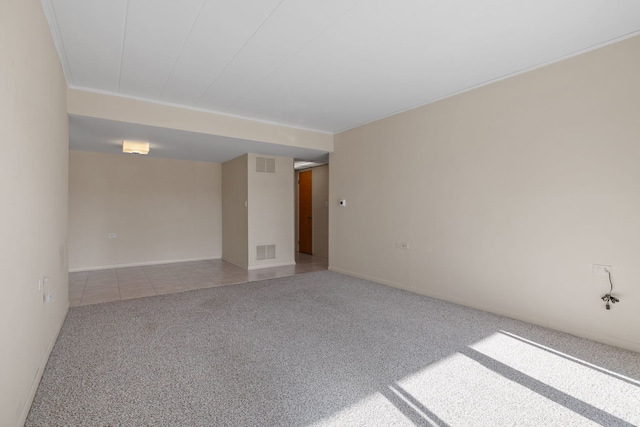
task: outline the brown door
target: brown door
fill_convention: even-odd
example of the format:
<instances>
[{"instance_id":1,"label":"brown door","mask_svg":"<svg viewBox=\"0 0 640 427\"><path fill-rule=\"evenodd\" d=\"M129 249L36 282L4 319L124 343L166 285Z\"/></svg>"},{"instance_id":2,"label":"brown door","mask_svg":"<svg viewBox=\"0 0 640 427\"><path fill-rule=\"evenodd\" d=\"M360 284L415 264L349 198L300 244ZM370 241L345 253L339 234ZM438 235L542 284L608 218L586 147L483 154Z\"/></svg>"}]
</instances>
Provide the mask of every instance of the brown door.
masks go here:
<instances>
[{"instance_id":1,"label":"brown door","mask_svg":"<svg viewBox=\"0 0 640 427\"><path fill-rule=\"evenodd\" d=\"M299 251L308 254L312 254L312 171L309 170L299 173Z\"/></svg>"}]
</instances>

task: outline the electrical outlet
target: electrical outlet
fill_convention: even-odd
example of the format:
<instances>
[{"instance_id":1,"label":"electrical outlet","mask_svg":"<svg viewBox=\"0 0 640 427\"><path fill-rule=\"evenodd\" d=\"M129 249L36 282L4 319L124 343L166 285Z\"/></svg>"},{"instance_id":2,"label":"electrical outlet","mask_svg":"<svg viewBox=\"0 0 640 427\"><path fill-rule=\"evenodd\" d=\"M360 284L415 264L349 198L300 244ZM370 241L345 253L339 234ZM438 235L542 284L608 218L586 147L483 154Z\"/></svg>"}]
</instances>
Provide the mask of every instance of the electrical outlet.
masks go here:
<instances>
[{"instance_id":1,"label":"electrical outlet","mask_svg":"<svg viewBox=\"0 0 640 427\"><path fill-rule=\"evenodd\" d=\"M50 294L45 294L44 299L45 302L51 302L53 300L53 296Z\"/></svg>"},{"instance_id":2,"label":"electrical outlet","mask_svg":"<svg viewBox=\"0 0 640 427\"><path fill-rule=\"evenodd\" d=\"M117 234L115 233L109 233L108 236L109 239L116 238L117 236Z\"/></svg>"},{"instance_id":3,"label":"electrical outlet","mask_svg":"<svg viewBox=\"0 0 640 427\"><path fill-rule=\"evenodd\" d=\"M613 267L609 265L592 264L592 269L593 273L606 276L607 274L608 276L607 271L612 272L613 271Z\"/></svg>"},{"instance_id":4,"label":"electrical outlet","mask_svg":"<svg viewBox=\"0 0 640 427\"><path fill-rule=\"evenodd\" d=\"M409 244L405 242L396 242L396 248L403 249L407 249L409 248Z\"/></svg>"}]
</instances>

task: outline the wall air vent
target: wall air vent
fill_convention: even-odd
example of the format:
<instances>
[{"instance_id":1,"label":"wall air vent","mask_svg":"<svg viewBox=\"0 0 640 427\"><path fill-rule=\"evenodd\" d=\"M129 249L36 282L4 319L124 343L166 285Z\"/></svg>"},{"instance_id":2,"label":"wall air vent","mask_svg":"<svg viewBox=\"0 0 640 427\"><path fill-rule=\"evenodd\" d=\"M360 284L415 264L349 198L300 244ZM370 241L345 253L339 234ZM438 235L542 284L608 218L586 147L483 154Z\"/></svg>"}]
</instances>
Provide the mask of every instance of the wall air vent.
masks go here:
<instances>
[{"instance_id":1,"label":"wall air vent","mask_svg":"<svg viewBox=\"0 0 640 427\"><path fill-rule=\"evenodd\" d=\"M275 173L275 158L256 157L256 172L265 173Z\"/></svg>"},{"instance_id":2,"label":"wall air vent","mask_svg":"<svg viewBox=\"0 0 640 427\"><path fill-rule=\"evenodd\" d=\"M276 245L266 245L266 259L276 259Z\"/></svg>"},{"instance_id":3,"label":"wall air vent","mask_svg":"<svg viewBox=\"0 0 640 427\"><path fill-rule=\"evenodd\" d=\"M276 259L276 245L257 245L256 248L256 260L259 261L274 259Z\"/></svg>"}]
</instances>

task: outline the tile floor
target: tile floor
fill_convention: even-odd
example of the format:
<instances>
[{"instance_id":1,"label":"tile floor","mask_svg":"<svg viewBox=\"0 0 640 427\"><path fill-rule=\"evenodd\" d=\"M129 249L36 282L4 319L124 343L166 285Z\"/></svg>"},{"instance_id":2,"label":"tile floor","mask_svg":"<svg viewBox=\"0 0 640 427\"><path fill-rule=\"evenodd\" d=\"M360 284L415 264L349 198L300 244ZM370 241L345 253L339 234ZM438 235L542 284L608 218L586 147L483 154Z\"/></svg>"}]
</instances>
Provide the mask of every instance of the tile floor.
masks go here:
<instances>
[{"instance_id":1,"label":"tile floor","mask_svg":"<svg viewBox=\"0 0 640 427\"><path fill-rule=\"evenodd\" d=\"M276 267L249 271L223 260L215 260L175 263L140 267L132 267L69 273L69 298L71 306L87 305L119 300L137 298L240 283L288 276L327 269L328 259L299 253L297 253L295 266Z\"/></svg>"}]
</instances>

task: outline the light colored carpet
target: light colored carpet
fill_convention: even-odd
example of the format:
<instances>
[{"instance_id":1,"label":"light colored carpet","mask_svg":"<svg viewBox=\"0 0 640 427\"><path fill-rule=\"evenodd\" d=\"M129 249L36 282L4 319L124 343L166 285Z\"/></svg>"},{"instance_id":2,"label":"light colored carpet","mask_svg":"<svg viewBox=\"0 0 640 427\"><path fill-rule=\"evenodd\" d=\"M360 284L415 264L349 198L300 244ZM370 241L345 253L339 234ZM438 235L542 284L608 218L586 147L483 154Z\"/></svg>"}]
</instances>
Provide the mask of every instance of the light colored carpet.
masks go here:
<instances>
[{"instance_id":1,"label":"light colored carpet","mask_svg":"<svg viewBox=\"0 0 640 427\"><path fill-rule=\"evenodd\" d=\"M26 426L123 426L146 425L195 426L411 425L500 426L640 425L640 355L507 318L326 271L231 286L72 308L52 353L27 420Z\"/></svg>"}]
</instances>

